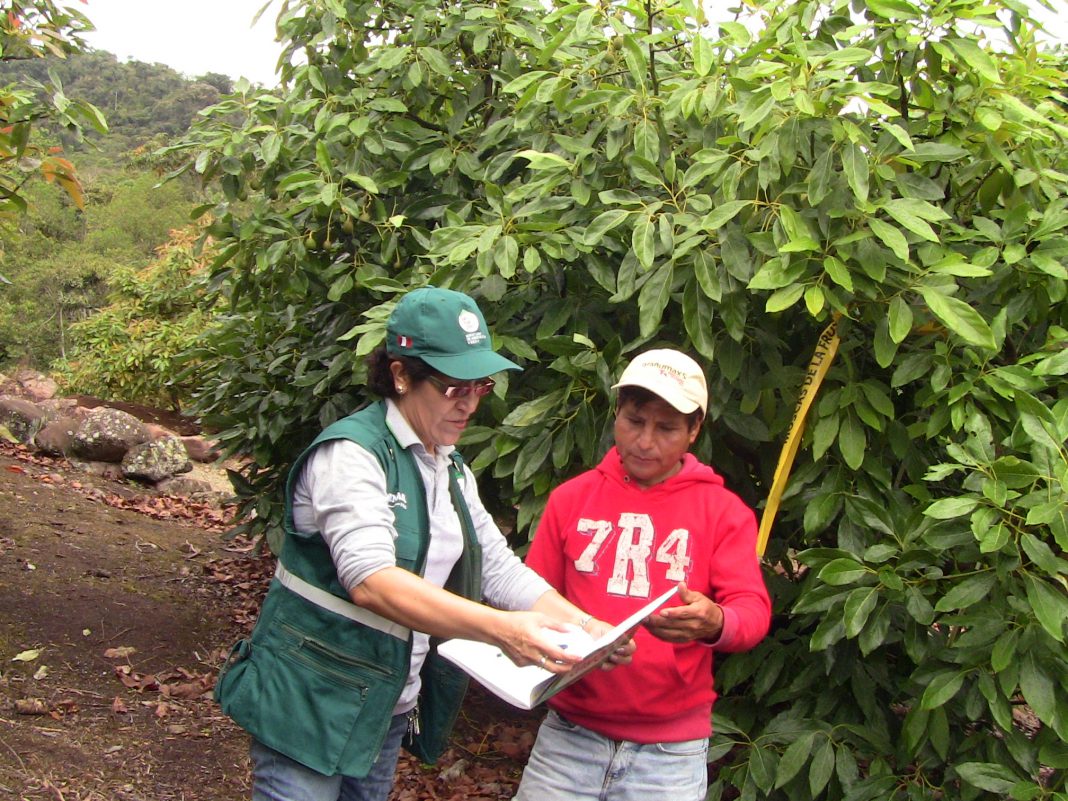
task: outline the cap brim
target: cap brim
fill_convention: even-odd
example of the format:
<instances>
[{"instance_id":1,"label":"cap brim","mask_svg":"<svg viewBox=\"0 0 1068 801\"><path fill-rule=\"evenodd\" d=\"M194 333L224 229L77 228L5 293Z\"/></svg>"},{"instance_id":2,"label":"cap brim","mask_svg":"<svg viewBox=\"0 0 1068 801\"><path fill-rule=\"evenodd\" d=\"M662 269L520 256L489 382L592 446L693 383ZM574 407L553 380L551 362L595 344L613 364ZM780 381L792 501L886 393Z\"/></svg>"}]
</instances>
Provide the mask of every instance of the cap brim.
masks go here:
<instances>
[{"instance_id":1,"label":"cap brim","mask_svg":"<svg viewBox=\"0 0 1068 801\"><path fill-rule=\"evenodd\" d=\"M621 387L628 386L640 387L652 393L666 402L682 414L689 414L700 408L700 404L692 399L685 397L680 393L669 392L665 394L662 386L659 387L649 386L640 381L627 381L612 385L612 389L617 389Z\"/></svg>"},{"instance_id":2,"label":"cap brim","mask_svg":"<svg viewBox=\"0 0 1068 801\"><path fill-rule=\"evenodd\" d=\"M449 377L461 380L473 380L483 378L505 370L522 370L520 366L493 351L485 350L475 352L453 355L447 355L421 356L420 358L434 369Z\"/></svg>"}]
</instances>

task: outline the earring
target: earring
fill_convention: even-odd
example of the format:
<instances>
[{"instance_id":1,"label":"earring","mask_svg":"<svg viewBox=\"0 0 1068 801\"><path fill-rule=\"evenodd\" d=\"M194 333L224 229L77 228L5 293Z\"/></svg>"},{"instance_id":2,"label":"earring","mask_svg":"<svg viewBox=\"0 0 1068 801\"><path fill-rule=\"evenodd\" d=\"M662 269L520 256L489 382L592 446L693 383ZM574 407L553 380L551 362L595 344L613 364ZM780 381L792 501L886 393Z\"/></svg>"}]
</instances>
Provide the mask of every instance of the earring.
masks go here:
<instances>
[{"instance_id":1,"label":"earring","mask_svg":"<svg viewBox=\"0 0 1068 801\"><path fill-rule=\"evenodd\" d=\"M404 394L406 391L406 387L402 384L397 384L396 387L396 391L400 394Z\"/></svg>"}]
</instances>

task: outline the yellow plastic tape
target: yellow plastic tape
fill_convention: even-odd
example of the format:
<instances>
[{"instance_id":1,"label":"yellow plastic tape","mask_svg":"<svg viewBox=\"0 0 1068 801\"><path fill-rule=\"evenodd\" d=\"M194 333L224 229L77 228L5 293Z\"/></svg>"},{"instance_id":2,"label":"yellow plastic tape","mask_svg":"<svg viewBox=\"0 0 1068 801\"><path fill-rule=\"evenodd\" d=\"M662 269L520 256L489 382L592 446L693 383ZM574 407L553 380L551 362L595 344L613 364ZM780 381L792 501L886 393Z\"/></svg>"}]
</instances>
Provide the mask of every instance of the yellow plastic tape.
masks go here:
<instances>
[{"instance_id":1,"label":"yellow plastic tape","mask_svg":"<svg viewBox=\"0 0 1068 801\"><path fill-rule=\"evenodd\" d=\"M783 447L773 478L773 482L761 520L758 534L757 551L758 557L764 554L771 530L799 445L808 411L838 349L839 341L837 330L839 316L837 313L821 334L809 364L796 406L788 437Z\"/></svg>"}]
</instances>

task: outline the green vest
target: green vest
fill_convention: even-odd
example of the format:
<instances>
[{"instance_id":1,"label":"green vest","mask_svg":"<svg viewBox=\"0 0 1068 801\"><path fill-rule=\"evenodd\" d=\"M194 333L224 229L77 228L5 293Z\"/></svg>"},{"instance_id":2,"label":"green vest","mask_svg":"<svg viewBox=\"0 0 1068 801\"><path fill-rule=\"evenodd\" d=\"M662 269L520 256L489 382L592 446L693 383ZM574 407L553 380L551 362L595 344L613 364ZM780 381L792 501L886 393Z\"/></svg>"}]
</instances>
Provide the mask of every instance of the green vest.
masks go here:
<instances>
[{"instance_id":1,"label":"green vest","mask_svg":"<svg viewBox=\"0 0 1068 801\"><path fill-rule=\"evenodd\" d=\"M395 544L398 566L422 576L430 537L425 489L411 453L400 446L385 423L385 403L376 403L331 425L301 455L289 472L286 490L285 533L278 575L273 579L251 637L236 644L221 673L214 693L224 712L262 743L325 775L365 776L377 757L408 674L412 642L412 632L354 605L339 581L326 544L319 533L295 531L292 514L292 493L304 462L320 443L348 438L371 452L383 467L398 535ZM464 673L439 657L434 639L421 672L422 685L418 702L418 732L408 732L404 746L424 762L433 763L444 750L468 684ZM481 549L456 479L462 475L462 460L454 450L449 485L464 534L464 550L445 588L477 602L481 599Z\"/></svg>"}]
</instances>

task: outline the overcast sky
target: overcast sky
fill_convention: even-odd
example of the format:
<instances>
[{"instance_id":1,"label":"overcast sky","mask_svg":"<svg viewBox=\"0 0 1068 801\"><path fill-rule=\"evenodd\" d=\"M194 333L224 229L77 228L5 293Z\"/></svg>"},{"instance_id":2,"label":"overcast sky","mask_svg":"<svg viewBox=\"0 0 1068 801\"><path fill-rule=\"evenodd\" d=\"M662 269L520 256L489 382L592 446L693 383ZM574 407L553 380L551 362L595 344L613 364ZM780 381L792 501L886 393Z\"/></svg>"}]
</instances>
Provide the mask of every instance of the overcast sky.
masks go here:
<instances>
[{"instance_id":1,"label":"overcast sky","mask_svg":"<svg viewBox=\"0 0 1068 801\"><path fill-rule=\"evenodd\" d=\"M144 62L165 64L189 77L214 72L270 86L277 84L274 67L282 48L274 39L274 23L281 5L280 0L271 0L270 5L253 27L252 19L269 0L89 0L84 5L66 0L69 5L85 14L98 30L84 37L91 47L112 53L121 61L132 59Z\"/></svg>"},{"instance_id":2,"label":"overcast sky","mask_svg":"<svg viewBox=\"0 0 1068 801\"><path fill-rule=\"evenodd\" d=\"M90 0L84 5L66 0L72 6L82 11L98 29L85 37L90 46L111 52L122 62L131 58L148 63L163 63L190 77L215 72L269 86L276 86L275 66L281 47L274 39L274 25L282 0ZM1035 15L1059 41L1068 41L1068 1L1053 0L1059 14L1036 7ZM252 21L258 11L269 2L268 8L253 27Z\"/></svg>"}]
</instances>

